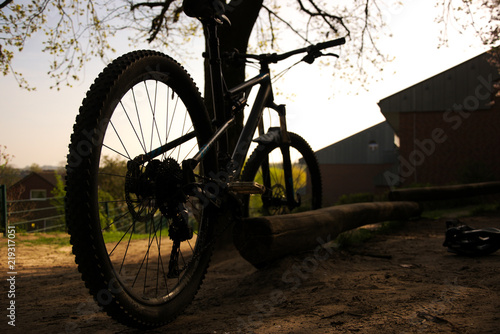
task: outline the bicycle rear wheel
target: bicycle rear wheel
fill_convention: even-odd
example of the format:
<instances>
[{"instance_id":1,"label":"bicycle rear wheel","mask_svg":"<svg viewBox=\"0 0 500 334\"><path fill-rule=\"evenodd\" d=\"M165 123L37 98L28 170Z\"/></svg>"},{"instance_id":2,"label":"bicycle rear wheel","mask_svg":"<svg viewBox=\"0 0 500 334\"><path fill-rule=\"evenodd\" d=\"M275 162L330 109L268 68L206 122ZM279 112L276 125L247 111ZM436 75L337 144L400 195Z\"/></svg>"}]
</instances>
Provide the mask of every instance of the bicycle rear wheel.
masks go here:
<instances>
[{"instance_id":1,"label":"bicycle rear wheel","mask_svg":"<svg viewBox=\"0 0 500 334\"><path fill-rule=\"evenodd\" d=\"M212 134L209 118L198 90L190 77L181 66L168 56L152 51L135 51L118 58L105 69L90 88L77 116L70 142L67 169L66 219L78 268L89 291L109 315L127 325L137 327L156 327L170 322L192 301L205 275L211 255L211 244L214 228L214 215L203 194L190 193L183 181L182 161L194 155ZM196 170L196 181L202 182L204 174L215 169L214 152L208 152L203 162Z\"/></svg>"},{"instance_id":2,"label":"bicycle rear wheel","mask_svg":"<svg viewBox=\"0 0 500 334\"><path fill-rule=\"evenodd\" d=\"M244 198L244 215L248 217L259 216L279 215L317 209L321 208L322 196L322 190L321 177L318 163L314 153L307 142L297 134L289 132L290 144L285 145L275 140L271 142L259 144L246 163L242 176L242 181L254 181L265 186L266 190L264 194L249 195ZM284 167L285 156L289 150L291 166L293 187L294 191L292 201L287 196ZM291 201L296 205L290 206Z\"/></svg>"}]
</instances>

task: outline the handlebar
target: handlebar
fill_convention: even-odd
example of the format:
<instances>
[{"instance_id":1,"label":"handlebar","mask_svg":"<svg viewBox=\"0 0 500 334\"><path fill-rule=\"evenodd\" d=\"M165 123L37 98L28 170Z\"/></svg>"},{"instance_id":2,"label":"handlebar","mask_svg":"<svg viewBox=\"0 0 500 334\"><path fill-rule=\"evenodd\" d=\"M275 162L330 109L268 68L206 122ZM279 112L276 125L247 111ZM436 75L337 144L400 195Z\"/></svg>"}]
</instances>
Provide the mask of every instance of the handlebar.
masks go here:
<instances>
[{"instance_id":1,"label":"handlebar","mask_svg":"<svg viewBox=\"0 0 500 334\"><path fill-rule=\"evenodd\" d=\"M306 47L294 50L281 54L274 53L270 54L244 54L234 53L230 56L236 59L253 59L258 60L262 63L276 63L280 61L295 55L302 53L307 53L303 60L310 63L316 58L322 55L320 51L324 49L345 44L347 40L343 37L331 41L323 42L316 44L310 45Z\"/></svg>"},{"instance_id":2,"label":"handlebar","mask_svg":"<svg viewBox=\"0 0 500 334\"><path fill-rule=\"evenodd\" d=\"M316 50L321 50L327 48L333 47L345 44L346 43L346 39L343 37L337 39L325 42L319 43L313 46L318 49Z\"/></svg>"}]
</instances>

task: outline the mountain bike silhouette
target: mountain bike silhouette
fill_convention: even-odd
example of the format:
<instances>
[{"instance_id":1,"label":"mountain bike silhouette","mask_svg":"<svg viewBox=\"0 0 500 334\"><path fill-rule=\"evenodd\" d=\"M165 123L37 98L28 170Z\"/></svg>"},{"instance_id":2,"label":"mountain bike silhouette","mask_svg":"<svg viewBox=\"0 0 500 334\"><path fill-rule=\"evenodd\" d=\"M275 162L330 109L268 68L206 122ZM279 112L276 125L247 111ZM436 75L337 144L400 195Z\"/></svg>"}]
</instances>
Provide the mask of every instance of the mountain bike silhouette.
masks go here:
<instances>
[{"instance_id":1,"label":"mountain bike silhouette","mask_svg":"<svg viewBox=\"0 0 500 334\"><path fill-rule=\"evenodd\" d=\"M287 131L285 106L274 103L269 65L299 54L305 54L302 60L309 63L324 55L321 50L346 43L344 37L281 54L220 54L217 34L218 26L227 23L227 19L213 1L184 1L186 14L200 19L206 31L211 78L214 119L210 119L204 101L190 76L175 60L161 53L152 51L134 51L120 57L107 66L91 86L81 106L71 137L67 166L66 220L78 268L89 291L108 314L126 325L143 328L161 326L173 320L193 299L205 276L216 237L243 216L282 214L320 208L322 194L319 167L313 151L301 136ZM260 67L260 74L230 89L225 87L221 67L222 60L256 62ZM247 104L250 92L255 85L260 87L233 152L227 152L227 131ZM262 115L266 109L277 113L280 125L266 129ZM104 157L117 156L123 161L121 169L111 170L103 168ZM251 155L246 158L253 142L256 146Z\"/></svg>"}]
</instances>

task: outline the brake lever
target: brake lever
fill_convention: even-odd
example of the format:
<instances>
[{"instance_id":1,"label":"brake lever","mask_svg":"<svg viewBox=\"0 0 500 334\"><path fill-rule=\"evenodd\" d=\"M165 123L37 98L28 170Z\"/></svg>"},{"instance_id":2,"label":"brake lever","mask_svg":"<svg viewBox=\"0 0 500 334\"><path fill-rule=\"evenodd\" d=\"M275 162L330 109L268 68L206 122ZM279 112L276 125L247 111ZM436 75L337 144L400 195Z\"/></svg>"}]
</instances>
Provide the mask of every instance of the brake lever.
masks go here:
<instances>
[{"instance_id":1,"label":"brake lever","mask_svg":"<svg viewBox=\"0 0 500 334\"><path fill-rule=\"evenodd\" d=\"M332 56L336 58L339 58L339 55L337 54L331 53L327 53L329 54L322 54L322 56Z\"/></svg>"},{"instance_id":2,"label":"brake lever","mask_svg":"<svg viewBox=\"0 0 500 334\"><path fill-rule=\"evenodd\" d=\"M228 17L224 14L219 14L214 17L214 18L217 24L222 25L226 24L230 26L232 25L231 22Z\"/></svg>"},{"instance_id":3,"label":"brake lever","mask_svg":"<svg viewBox=\"0 0 500 334\"><path fill-rule=\"evenodd\" d=\"M301 60L309 64L311 64L314 62L316 58L327 56L332 56L338 58L339 58L339 55L338 54L330 53L324 54L320 51L311 51Z\"/></svg>"}]
</instances>

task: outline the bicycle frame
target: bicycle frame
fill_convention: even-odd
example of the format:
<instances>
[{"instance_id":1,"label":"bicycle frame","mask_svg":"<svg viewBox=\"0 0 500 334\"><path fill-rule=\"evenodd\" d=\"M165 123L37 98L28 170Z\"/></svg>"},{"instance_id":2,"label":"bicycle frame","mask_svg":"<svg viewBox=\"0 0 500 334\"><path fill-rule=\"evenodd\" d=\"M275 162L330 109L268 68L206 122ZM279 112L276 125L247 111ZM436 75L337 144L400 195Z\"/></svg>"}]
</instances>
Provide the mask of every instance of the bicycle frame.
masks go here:
<instances>
[{"instance_id":1,"label":"bicycle frame","mask_svg":"<svg viewBox=\"0 0 500 334\"><path fill-rule=\"evenodd\" d=\"M195 183L195 169L204 158L207 152L217 146L219 166L223 160L226 165L222 177L220 167L210 172L218 174L211 176L214 182L225 188L227 185L238 188L237 192L252 193L262 193L262 186L266 187L271 185L269 160L265 159L262 164L263 185L259 185L254 182L243 182L239 179L253 136L258 128L260 137L256 141L260 144L277 143L281 151L283 162L284 184L288 205L290 209L300 205L300 198L296 202L293 186L293 180L292 165L290 157L290 138L287 130L285 105L275 105L270 76L269 64L274 63L300 53L308 53L302 60L310 64L318 57L323 56L320 50L344 44L346 38L341 38L316 44L279 55L275 54L259 55L246 55L251 58L260 60L261 69L260 74L230 89L225 88L222 70L222 60L220 52L217 29L220 22L212 19L201 20L205 31L210 78L212 86L211 92L214 115L213 123L216 127L214 135L200 149L193 158L182 161L182 167L184 179L186 185ZM237 116L245 107L250 90L256 85L260 87L249 115L228 162L229 152L227 142L221 139L227 132L228 128L234 124ZM193 131L150 152L137 157L134 162L142 164L197 136ZM264 126L261 120L264 108L274 109L279 115L280 124L279 128L271 128L264 140ZM246 185L253 191L246 192ZM226 100L231 102L226 107ZM325 55L339 56L331 53Z\"/></svg>"},{"instance_id":2,"label":"bicycle frame","mask_svg":"<svg viewBox=\"0 0 500 334\"><path fill-rule=\"evenodd\" d=\"M191 159L189 165L193 170L203 158L207 150L212 149L217 142L226 132L229 127L234 124L237 113L242 111L249 93L254 86L261 85L252 107L251 111L238 140L231 157L230 165L227 171L231 177L237 178L240 173L254 134L259 126L259 134L263 134L264 130L261 121L262 113L264 108L268 107L277 111L280 116L280 125L283 137L286 142L286 132L285 109L284 105L277 106L274 101L269 71L268 67L262 68L260 74L230 89L224 87L218 36L217 35L217 23L209 23L206 25L207 33L207 41L209 46L208 55L210 74L212 85L213 108L215 112L215 120L219 121L223 121L210 141L204 145L196 155ZM232 100L244 93L244 98L231 106L233 115L227 120L225 114L226 108L225 101Z\"/></svg>"},{"instance_id":3,"label":"bicycle frame","mask_svg":"<svg viewBox=\"0 0 500 334\"><path fill-rule=\"evenodd\" d=\"M182 165L187 183L193 180L194 170L203 159L207 151L214 148L220 141L221 137L226 134L227 129L234 124L236 115L244 109L246 98L253 87L257 85L261 85L246 124L243 129L231 157L232 170L226 170L232 178L238 177L249 149L253 135L259 125L260 135L264 132L263 126L260 121L263 109L268 107L277 111L280 116L280 128L286 132L285 111L284 105L277 106L273 101L273 95L269 71L269 67L264 67L260 74L251 79L244 82L231 89L226 89L223 83L223 78L219 45L216 22L204 23L207 36L209 65L212 90L213 109L215 113L214 123L222 122L217 128L215 133L209 141L203 145L193 158L183 161ZM196 133L190 132L181 137L136 158L135 162L140 164L149 161L175 147L195 137ZM243 93L246 97L232 105L232 115L228 120L225 113L226 107L225 100L232 100ZM283 138L287 139L287 135L283 134Z\"/></svg>"}]
</instances>

